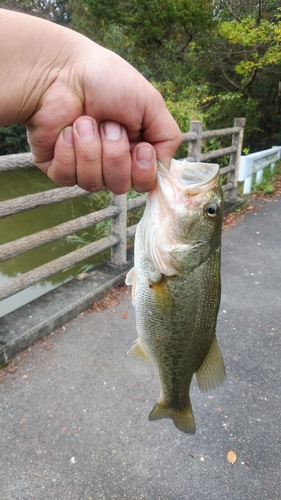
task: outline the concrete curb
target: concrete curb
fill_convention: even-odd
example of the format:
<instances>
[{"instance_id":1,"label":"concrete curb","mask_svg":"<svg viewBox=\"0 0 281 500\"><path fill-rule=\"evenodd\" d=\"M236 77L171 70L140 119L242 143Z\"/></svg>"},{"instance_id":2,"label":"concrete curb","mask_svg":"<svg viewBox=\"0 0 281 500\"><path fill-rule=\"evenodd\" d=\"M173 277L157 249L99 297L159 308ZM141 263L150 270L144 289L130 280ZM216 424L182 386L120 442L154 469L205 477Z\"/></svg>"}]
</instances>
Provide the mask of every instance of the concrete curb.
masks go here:
<instances>
[{"instance_id":1,"label":"concrete curb","mask_svg":"<svg viewBox=\"0 0 281 500\"><path fill-rule=\"evenodd\" d=\"M117 268L106 262L100 265L83 280L75 278L49 292L45 295L1 318L0 319L0 364L14 356L57 328L64 323L69 321L85 310L95 301L104 296L104 294L124 281L127 272L133 265L133 248L128 253L128 259L125 265Z\"/></svg>"}]
</instances>

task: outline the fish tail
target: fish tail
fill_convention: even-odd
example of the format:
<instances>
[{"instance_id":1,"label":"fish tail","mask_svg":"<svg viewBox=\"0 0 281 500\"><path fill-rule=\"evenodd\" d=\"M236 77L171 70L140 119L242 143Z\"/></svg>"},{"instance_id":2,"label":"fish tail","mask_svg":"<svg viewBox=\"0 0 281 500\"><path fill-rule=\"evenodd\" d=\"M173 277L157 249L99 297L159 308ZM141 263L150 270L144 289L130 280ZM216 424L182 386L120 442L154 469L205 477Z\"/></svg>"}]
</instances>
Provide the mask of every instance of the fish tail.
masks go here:
<instances>
[{"instance_id":1,"label":"fish tail","mask_svg":"<svg viewBox=\"0 0 281 500\"><path fill-rule=\"evenodd\" d=\"M182 431L189 434L195 434L195 423L193 415L192 408L190 400L189 399L187 406L183 410L179 410L170 408L159 402L155 404L153 408L148 417L149 421L157 420L165 418L171 418L174 422L175 426Z\"/></svg>"}]
</instances>

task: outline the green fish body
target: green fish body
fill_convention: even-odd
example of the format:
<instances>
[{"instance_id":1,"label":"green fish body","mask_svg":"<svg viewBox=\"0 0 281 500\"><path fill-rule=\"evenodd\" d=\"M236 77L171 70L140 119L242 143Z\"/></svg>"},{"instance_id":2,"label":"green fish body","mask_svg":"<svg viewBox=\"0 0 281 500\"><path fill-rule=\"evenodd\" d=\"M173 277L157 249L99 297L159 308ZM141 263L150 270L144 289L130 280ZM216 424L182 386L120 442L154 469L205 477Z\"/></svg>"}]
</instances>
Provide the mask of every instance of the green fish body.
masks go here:
<instances>
[{"instance_id":1,"label":"green fish body","mask_svg":"<svg viewBox=\"0 0 281 500\"><path fill-rule=\"evenodd\" d=\"M177 427L184 432L195 434L195 424L189 394L192 377L195 372L200 390L207 391L216 387L224 381L225 369L215 332L220 300L220 266L222 211L222 193L219 181L219 166L212 164L202 164L172 160L170 172L158 161L157 185L149 194L145 211L137 229L135 241L135 260L134 267L127 275L126 283L133 285L132 296L136 311L136 321L138 340L129 352L152 362L156 370L160 382L161 392L159 399L149 415L149 420L171 418Z\"/></svg>"}]
</instances>

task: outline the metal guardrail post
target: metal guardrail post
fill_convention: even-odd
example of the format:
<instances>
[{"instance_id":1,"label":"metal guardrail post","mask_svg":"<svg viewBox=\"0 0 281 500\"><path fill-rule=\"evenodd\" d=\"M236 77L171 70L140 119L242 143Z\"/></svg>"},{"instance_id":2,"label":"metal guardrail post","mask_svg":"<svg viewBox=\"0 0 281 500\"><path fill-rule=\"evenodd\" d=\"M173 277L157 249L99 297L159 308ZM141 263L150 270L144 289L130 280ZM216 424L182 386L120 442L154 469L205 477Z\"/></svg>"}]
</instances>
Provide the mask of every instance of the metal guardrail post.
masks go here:
<instances>
[{"instance_id":1,"label":"metal guardrail post","mask_svg":"<svg viewBox=\"0 0 281 500\"><path fill-rule=\"evenodd\" d=\"M126 251L127 243L127 194L119 195L111 194L111 204L118 206L119 210L119 214L115 217L112 218L111 231L112 235L119 237L119 243L113 246L111 250L111 264L115 266L120 266L126 263L127 257L127 249Z\"/></svg>"}]
</instances>

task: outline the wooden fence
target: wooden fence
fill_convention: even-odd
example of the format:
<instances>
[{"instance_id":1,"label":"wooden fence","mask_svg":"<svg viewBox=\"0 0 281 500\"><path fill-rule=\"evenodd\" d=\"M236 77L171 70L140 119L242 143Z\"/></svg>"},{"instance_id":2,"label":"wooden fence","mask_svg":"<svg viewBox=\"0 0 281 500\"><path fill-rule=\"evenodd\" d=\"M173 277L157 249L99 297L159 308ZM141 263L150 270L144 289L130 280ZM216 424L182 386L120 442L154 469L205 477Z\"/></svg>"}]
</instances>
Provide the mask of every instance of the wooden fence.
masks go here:
<instances>
[{"instance_id":1,"label":"wooden fence","mask_svg":"<svg viewBox=\"0 0 281 500\"><path fill-rule=\"evenodd\" d=\"M145 205L146 195L140 196L134 199L127 199L127 195L111 195L111 206L101 210L75 219L53 227L2 245L0 245L0 263L30 250L94 225L105 220L111 220L111 231L110 235L41 266L12 279L0 287L0 301L18 292L76 264L105 250L111 248L111 265L118 266L124 264L126 260L127 239L135 235L136 225L127 227L127 212L133 209ZM203 131L202 122L193 120L190 124L190 131L183 134L183 142L188 142L188 161L206 161L229 155L229 165L221 168L221 175L227 175L227 181L223 186L226 199L235 200L237 195L237 180L239 161L242 149L243 133L246 121L244 118L235 118L234 127L209 131ZM65 187L28 195L5 201L0 202L0 219L25 211L75 198L82 195L86 196L90 194L78 187L65 188ZM23 153L15 155L0 156L0 173L33 167L31 153ZM202 141L213 138L220 138L226 136L231 136L231 146L207 152L202 152Z\"/></svg>"}]
</instances>

